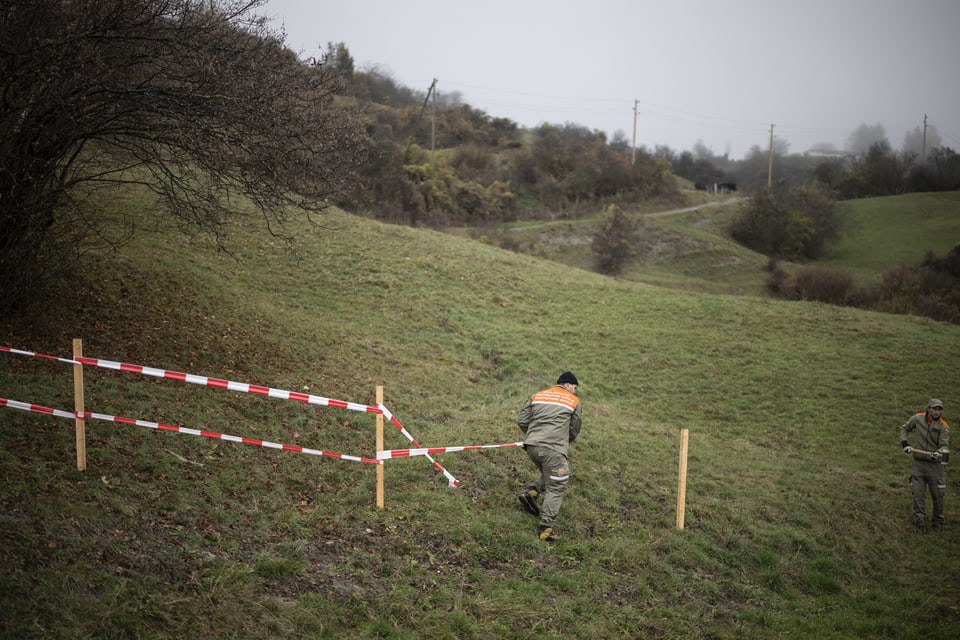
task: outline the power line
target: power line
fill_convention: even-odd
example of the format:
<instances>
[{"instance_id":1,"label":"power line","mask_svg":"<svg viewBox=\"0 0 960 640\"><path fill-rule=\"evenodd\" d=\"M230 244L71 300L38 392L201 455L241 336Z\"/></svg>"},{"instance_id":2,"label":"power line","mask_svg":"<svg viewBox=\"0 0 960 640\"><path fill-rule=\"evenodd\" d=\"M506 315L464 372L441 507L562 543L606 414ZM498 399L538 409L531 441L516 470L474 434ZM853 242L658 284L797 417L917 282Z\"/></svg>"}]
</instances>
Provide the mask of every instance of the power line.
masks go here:
<instances>
[{"instance_id":1,"label":"power line","mask_svg":"<svg viewBox=\"0 0 960 640\"><path fill-rule=\"evenodd\" d=\"M692 130L701 130L711 136L734 135L756 136L759 141L767 128L768 122L708 113L675 106L620 97L602 96L595 94L573 96L512 90L473 84L453 80L445 81L446 85L464 94L466 102L475 106L481 104L489 111L499 110L528 113L527 124L545 122L568 122L589 126L587 122L601 118L624 123L615 129L626 130L629 126L624 105L633 101L637 116L642 113L645 131L656 127L656 123L670 123L688 126ZM792 137L840 142L846 139L855 126L813 126L780 122L777 126L780 138L787 142ZM955 144L959 138L937 127L937 133ZM893 126L903 128L902 123L893 123ZM523 120L514 115L508 117Z\"/></svg>"}]
</instances>

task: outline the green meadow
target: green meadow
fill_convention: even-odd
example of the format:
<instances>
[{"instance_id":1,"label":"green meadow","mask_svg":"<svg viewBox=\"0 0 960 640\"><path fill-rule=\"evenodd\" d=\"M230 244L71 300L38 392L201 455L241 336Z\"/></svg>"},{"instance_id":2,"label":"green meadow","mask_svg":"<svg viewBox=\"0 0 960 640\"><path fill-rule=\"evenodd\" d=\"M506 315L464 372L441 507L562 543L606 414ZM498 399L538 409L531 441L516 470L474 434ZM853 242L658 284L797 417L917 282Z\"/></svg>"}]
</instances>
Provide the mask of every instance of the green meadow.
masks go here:
<instances>
[{"instance_id":1,"label":"green meadow","mask_svg":"<svg viewBox=\"0 0 960 640\"><path fill-rule=\"evenodd\" d=\"M233 222L225 253L203 237L187 238L161 223L105 260L90 258L88 279L20 317L0 319L0 345L70 358L73 338L82 338L85 356L272 387L367 405L382 385L385 405L423 448L508 443L522 439L514 419L525 398L569 369L579 377L585 427L570 456L574 479L556 527L561 540L549 546L536 539L537 522L521 510L515 495L535 473L523 451L510 447L434 455L461 485L453 489L423 456L385 461L385 509L376 508L376 466L98 420L86 421L87 469L77 471L73 420L0 407L0 638L397 638L483 639L620 638L960 638L958 476L949 464L946 532L922 537L911 528L908 457L899 450L898 426L934 396L943 398L948 422L960 417L960 328L930 320L763 297L765 259L731 244L721 231L732 204L648 220L646 257L614 280L585 269L584 236L569 222L535 255L504 251L489 239L383 224L334 210L294 228L296 252L252 222ZM90 411L358 456L375 455L375 415L85 366L85 406ZM960 197L921 194L851 203L857 224L826 261L868 274L951 247L960 236ZM71 411L75 402L71 365L0 352L0 397ZM690 430L684 527L676 528L680 430ZM412 444L388 422L386 448L409 448Z\"/></svg>"}]
</instances>

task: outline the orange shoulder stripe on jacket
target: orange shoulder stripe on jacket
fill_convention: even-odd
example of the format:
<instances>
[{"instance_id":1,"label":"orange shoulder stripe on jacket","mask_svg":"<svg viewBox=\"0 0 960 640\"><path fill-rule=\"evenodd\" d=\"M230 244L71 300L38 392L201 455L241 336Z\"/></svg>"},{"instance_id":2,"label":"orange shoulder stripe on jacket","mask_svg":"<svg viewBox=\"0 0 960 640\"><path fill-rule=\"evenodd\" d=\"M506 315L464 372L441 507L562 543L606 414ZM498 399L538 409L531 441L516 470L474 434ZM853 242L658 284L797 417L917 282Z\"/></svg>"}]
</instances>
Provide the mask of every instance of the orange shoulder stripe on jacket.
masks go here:
<instances>
[{"instance_id":1,"label":"orange shoulder stripe on jacket","mask_svg":"<svg viewBox=\"0 0 960 640\"><path fill-rule=\"evenodd\" d=\"M551 404L565 407L572 411L577 407L579 400L577 397L564 390L555 388L552 388L535 393L531 399L532 404Z\"/></svg>"}]
</instances>

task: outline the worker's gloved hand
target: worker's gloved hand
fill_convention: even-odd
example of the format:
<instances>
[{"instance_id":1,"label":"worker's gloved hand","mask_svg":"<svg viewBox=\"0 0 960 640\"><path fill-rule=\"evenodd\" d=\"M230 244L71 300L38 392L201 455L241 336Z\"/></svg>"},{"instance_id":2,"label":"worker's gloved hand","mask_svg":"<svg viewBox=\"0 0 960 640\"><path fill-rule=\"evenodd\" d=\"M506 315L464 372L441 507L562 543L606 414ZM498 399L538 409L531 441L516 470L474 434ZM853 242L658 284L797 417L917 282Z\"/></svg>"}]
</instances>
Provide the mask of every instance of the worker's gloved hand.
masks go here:
<instances>
[{"instance_id":1,"label":"worker's gloved hand","mask_svg":"<svg viewBox=\"0 0 960 640\"><path fill-rule=\"evenodd\" d=\"M903 447L903 452L908 454L912 452L912 447L908 445L907 445Z\"/></svg>"},{"instance_id":2,"label":"worker's gloved hand","mask_svg":"<svg viewBox=\"0 0 960 640\"><path fill-rule=\"evenodd\" d=\"M931 461L936 462L940 462L942 458L942 454L938 451L934 451L936 452L931 453L929 457Z\"/></svg>"}]
</instances>

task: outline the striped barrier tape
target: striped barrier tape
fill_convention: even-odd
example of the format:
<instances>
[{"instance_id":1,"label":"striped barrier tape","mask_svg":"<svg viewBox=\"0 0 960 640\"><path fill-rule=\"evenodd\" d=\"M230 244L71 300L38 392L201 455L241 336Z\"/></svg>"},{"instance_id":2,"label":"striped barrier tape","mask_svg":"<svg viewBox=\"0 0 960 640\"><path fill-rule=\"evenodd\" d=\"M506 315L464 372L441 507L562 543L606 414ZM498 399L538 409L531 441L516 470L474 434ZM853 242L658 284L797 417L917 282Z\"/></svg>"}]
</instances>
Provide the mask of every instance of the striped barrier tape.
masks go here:
<instances>
[{"instance_id":1,"label":"striped barrier tape","mask_svg":"<svg viewBox=\"0 0 960 640\"><path fill-rule=\"evenodd\" d=\"M309 448L202 430L192 429L184 427L92 412L70 412L4 398L0 398L0 407L6 407L71 419L91 419L197 436L250 445L317 456L374 464L384 464L381 460L323 451Z\"/></svg>"},{"instance_id":2,"label":"striped barrier tape","mask_svg":"<svg viewBox=\"0 0 960 640\"><path fill-rule=\"evenodd\" d=\"M77 419L76 413L55 409L34 404L21 402L4 398L0 398L0 407L6 407L23 410L30 412L41 413L58 417L70 419Z\"/></svg>"},{"instance_id":3,"label":"striped barrier tape","mask_svg":"<svg viewBox=\"0 0 960 640\"><path fill-rule=\"evenodd\" d=\"M381 404L380 407L383 412L384 417L397 427L400 431L415 447L420 448L420 444L416 440L402 425L385 406ZM459 481L453 476L428 453L423 454L434 466L435 470L443 474L447 480L449 487L454 488L461 486Z\"/></svg>"},{"instance_id":4,"label":"striped barrier tape","mask_svg":"<svg viewBox=\"0 0 960 640\"><path fill-rule=\"evenodd\" d=\"M263 386L179 372L94 358L79 357L75 359L81 364L173 380L232 391L281 399L360 412L381 413L380 409L372 406L332 399L305 393L295 392Z\"/></svg>"},{"instance_id":5,"label":"striped barrier tape","mask_svg":"<svg viewBox=\"0 0 960 640\"><path fill-rule=\"evenodd\" d=\"M4 352L27 356L35 357L76 365L81 363L75 360L42 354L30 351L22 350L9 347L0 346L0 352Z\"/></svg>"},{"instance_id":6,"label":"striped barrier tape","mask_svg":"<svg viewBox=\"0 0 960 640\"><path fill-rule=\"evenodd\" d=\"M134 373L217 388L322 406L384 415L416 448L422 447L388 409L382 403L376 407L297 392L203 376L95 358L80 357L75 359L62 358L29 351L0 346L0 351L52 360L66 363L100 367L125 372ZM433 465L436 471L443 474L447 480L449 486L455 488L460 486L460 482L429 454L423 454Z\"/></svg>"},{"instance_id":7,"label":"striped barrier tape","mask_svg":"<svg viewBox=\"0 0 960 640\"><path fill-rule=\"evenodd\" d=\"M486 445L475 445L431 448L399 449L382 451L377 453L377 460L383 460L419 456L428 456L435 454L474 450L484 449L514 447L522 446L523 442Z\"/></svg>"},{"instance_id":8,"label":"striped barrier tape","mask_svg":"<svg viewBox=\"0 0 960 640\"><path fill-rule=\"evenodd\" d=\"M5 407L70 419L90 419L111 422L203 437L306 454L374 464L383 464L383 460L423 456L430 456L436 454L485 449L515 447L522 446L522 442L497 444L386 450L377 453L376 459L329 452L297 446L277 443L256 439L148 421L93 412L81 412L77 413L4 398L0 398L0 407Z\"/></svg>"},{"instance_id":9,"label":"striped barrier tape","mask_svg":"<svg viewBox=\"0 0 960 640\"><path fill-rule=\"evenodd\" d=\"M74 359L63 358L7 347L0 347L0 351L52 360L74 365L79 364L173 380L239 392L329 407L369 413L383 413L377 407L327 398L310 394L295 392L257 385L138 365L123 363L102 359L82 357Z\"/></svg>"}]
</instances>

